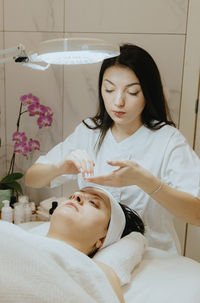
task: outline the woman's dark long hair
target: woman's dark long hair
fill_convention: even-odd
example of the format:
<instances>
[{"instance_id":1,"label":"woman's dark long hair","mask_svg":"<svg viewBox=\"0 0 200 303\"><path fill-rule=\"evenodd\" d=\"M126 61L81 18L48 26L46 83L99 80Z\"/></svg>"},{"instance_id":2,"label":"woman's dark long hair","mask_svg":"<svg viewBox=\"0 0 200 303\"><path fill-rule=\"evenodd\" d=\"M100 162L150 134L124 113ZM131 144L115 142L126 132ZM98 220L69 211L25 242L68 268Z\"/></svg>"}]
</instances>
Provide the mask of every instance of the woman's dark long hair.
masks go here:
<instances>
[{"instance_id":1,"label":"woman's dark long hair","mask_svg":"<svg viewBox=\"0 0 200 303\"><path fill-rule=\"evenodd\" d=\"M94 126L89 125L83 119L83 122L88 128L93 129L100 129L100 135L98 141L97 152L100 148L108 129L113 125L113 121L108 114L105 107L101 91L103 76L105 72L109 67L119 65L117 66L127 67L134 72L139 80L146 103L142 113L142 121L145 126L150 129L155 130L159 129L167 124L175 126L175 125L170 116L166 100L164 95L163 88L159 71L155 62L148 52L143 49L142 48L132 44L125 44L120 46L120 55L116 57L105 59L102 64L99 75L98 91L99 97L99 107L97 112L95 116L90 118L94 122Z\"/></svg>"},{"instance_id":2,"label":"woman's dark long hair","mask_svg":"<svg viewBox=\"0 0 200 303\"><path fill-rule=\"evenodd\" d=\"M134 231L139 233L144 234L145 230L145 228L144 224L142 220L136 211L135 211L127 206L123 204L119 203L124 213L126 221L125 227L123 232L121 238L125 237L125 236Z\"/></svg>"}]
</instances>

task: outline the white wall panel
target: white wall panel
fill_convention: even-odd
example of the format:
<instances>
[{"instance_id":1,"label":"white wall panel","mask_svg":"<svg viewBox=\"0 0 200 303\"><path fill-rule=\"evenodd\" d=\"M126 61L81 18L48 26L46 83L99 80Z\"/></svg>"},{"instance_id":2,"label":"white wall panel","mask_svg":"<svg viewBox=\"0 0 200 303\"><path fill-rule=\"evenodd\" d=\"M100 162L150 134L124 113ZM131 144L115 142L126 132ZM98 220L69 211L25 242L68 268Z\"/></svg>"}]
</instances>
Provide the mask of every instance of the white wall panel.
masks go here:
<instances>
[{"instance_id":1,"label":"white wall panel","mask_svg":"<svg viewBox=\"0 0 200 303\"><path fill-rule=\"evenodd\" d=\"M189 225L188 226L188 232L186 250L186 256L187 256L199 262L200 262L200 227ZM196 122L196 129L195 146L195 150L199 157L200 157L200 108L198 108L198 112ZM199 96L196 97L199 99L200 102L200 90L199 92ZM200 77L199 79L199 86L200 84Z\"/></svg>"},{"instance_id":2,"label":"white wall panel","mask_svg":"<svg viewBox=\"0 0 200 303\"><path fill-rule=\"evenodd\" d=\"M0 0L0 31L3 31L3 16L4 18L3 13L3 0Z\"/></svg>"},{"instance_id":3,"label":"white wall panel","mask_svg":"<svg viewBox=\"0 0 200 303\"><path fill-rule=\"evenodd\" d=\"M195 226L191 225L188 225L187 241L186 244L186 256L195 260L199 262L200 262L200 227Z\"/></svg>"},{"instance_id":4,"label":"white wall panel","mask_svg":"<svg viewBox=\"0 0 200 303\"><path fill-rule=\"evenodd\" d=\"M80 32L92 32L135 33L185 33L188 0L166 0L153 0L149 1L145 0L100 0L65 0L65 31Z\"/></svg>"},{"instance_id":5,"label":"white wall panel","mask_svg":"<svg viewBox=\"0 0 200 303\"><path fill-rule=\"evenodd\" d=\"M179 219L180 218L174 217L174 223L175 229L177 233L180 243L181 247L181 253L183 256L184 252L185 240L185 235L186 223Z\"/></svg>"},{"instance_id":6,"label":"white wall panel","mask_svg":"<svg viewBox=\"0 0 200 303\"><path fill-rule=\"evenodd\" d=\"M5 149L5 111L4 84L5 84L4 79L4 65L2 64L0 64L0 136L1 140L0 153L0 178L1 178L5 175L6 171L6 159L5 154L6 156ZM0 49L3 49L3 33L0 32Z\"/></svg>"},{"instance_id":7,"label":"white wall panel","mask_svg":"<svg viewBox=\"0 0 200 303\"><path fill-rule=\"evenodd\" d=\"M5 31L49 31L53 32L60 31L62 32L64 29L64 0L33 0L35 1L29 0L5 0L4 3L5 28Z\"/></svg>"},{"instance_id":8,"label":"white wall panel","mask_svg":"<svg viewBox=\"0 0 200 303\"><path fill-rule=\"evenodd\" d=\"M199 92L199 96L197 96L198 100L198 112L196 118L196 129L195 136L196 134L195 139L195 151L198 155L200 158L200 73L199 76L199 86L198 88Z\"/></svg>"}]
</instances>

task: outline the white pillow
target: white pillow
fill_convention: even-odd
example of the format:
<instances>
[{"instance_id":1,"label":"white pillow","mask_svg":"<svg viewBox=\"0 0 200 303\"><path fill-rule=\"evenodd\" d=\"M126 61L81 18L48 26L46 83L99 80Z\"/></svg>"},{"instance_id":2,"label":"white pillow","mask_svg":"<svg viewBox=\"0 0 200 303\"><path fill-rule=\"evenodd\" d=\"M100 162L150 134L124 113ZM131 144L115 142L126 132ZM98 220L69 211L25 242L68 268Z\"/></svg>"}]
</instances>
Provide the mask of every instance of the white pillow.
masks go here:
<instances>
[{"instance_id":1,"label":"white pillow","mask_svg":"<svg viewBox=\"0 0 200 303\"><path fill-rule=\"evenodd\" d=\"M118 277L120 281L121 286L122 286L130 282L131 278L131 273L136 266L142 259L143 254L147 244L146 238L140 233L136 232L133 232L128 235L122 238L117 242L113 244L98 251L93 258L94 259L108 265L114 270Z\"/></svg>"},{"instance_id":2,"label":"white pillow","mask_svg":"<svg viewBox=\"0 0 200 303\"><path fill-rule=\"evenodd\" d=\"M139 264L142 259L143 254L147 245L147 241L145 237L140 233L136 232L133 232L128 235L122 238L117 242L113 244L98 251L93 258L93 259L108 265L113 269L119 278L121 286L122 286L130 282L131 278L131 274L134 268ZM43 236L45 236L49 229L50 222L45 222L37 226L32 228L28 230L29 232Z\"/></svg>"}]
</instances>

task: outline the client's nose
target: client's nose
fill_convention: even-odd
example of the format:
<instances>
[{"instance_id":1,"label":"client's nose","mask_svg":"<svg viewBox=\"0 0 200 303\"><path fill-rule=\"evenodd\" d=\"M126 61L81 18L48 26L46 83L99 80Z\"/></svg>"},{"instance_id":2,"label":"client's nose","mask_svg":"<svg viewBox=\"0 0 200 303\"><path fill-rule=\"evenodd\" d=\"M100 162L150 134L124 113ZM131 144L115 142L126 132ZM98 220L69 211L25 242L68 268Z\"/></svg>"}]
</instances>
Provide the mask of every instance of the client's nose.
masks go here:
<instances>
[{"instance_id":1,"label":"client's nose","mask_svg":"<svg viewBox=\"0 0 200 303\"><path fill-rule=\"evenodd\" d=\"M74 196L74 200L77 201L80 205L84 205L82 204L84 203L82 195L79 193L75 193Z\"/></svg>"}]
</instances>

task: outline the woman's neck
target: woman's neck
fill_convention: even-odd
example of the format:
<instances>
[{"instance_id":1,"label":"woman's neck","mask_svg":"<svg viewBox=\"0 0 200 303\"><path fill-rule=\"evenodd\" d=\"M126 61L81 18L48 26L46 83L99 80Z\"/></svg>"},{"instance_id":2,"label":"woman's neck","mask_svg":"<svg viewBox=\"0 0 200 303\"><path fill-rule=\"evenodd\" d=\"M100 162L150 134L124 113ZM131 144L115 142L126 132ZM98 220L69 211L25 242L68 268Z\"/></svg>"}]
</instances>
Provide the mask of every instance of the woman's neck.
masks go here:
<instances>
[{"instance_id":1,"label":"woman's neck","mask_svg":"<svg viewBox=\"0 0 200 303\"><path fill-rule=\"evenodd\" d=\"M123 140L127 138L136 132L143 124L140 120L133 124L128 125L118 124L114 123L111 129L113 135L117 142L121 142Z\"/></svg>"}]
</instances>

